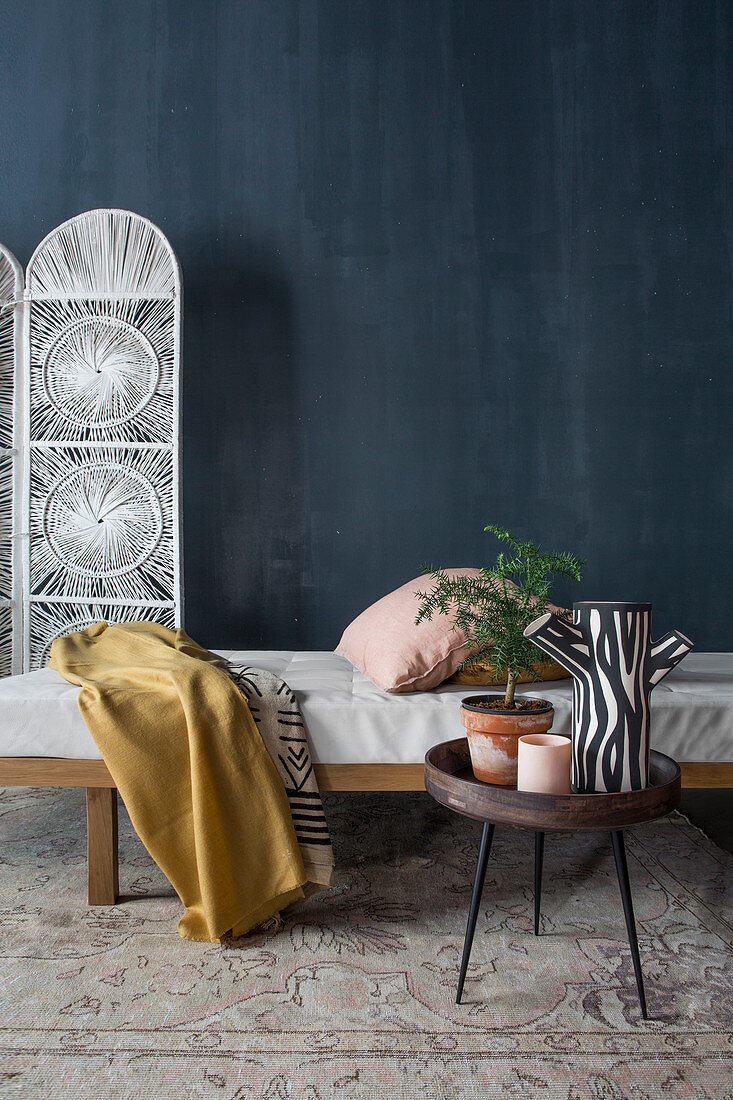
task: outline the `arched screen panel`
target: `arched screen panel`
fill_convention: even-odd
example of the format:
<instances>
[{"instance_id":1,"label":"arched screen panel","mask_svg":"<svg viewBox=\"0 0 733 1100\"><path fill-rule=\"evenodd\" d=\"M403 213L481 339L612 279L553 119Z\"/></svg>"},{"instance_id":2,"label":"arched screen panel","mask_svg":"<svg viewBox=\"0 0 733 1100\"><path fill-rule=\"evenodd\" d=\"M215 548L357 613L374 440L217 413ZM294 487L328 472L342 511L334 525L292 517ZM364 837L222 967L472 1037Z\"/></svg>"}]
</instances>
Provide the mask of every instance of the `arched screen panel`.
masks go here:
<instances>
[{"instance_id":1,"label":"arched screen panel","mask_svg":"<svg viewBox=\"0 0 733 1100\"><path fill-rule=\"evenodd\" d=\"M0 677L21 670L19 571L13 564L19 549L14 538L15 486L18 478L17 463L18 448L15 437L15 391L16 363L21 357L23 296L23 274L17 259L0 244Z\"/></svg>"},{"instance_id":2,"label":"arched screen panel","mask_svg":"<svg viewBox=\"0 0 733 1100\"><path fill-rule=\"evenodd\" d=\"M116 622L147 617L171 626L181 623L179 468L179 373L181 313L181 283L178 263L168 240L150 221L124 210L95 210L75 217L47 235L30 260L26 275L28 317L25 494L28 537L23 565L24 666L27 670L45 665L52 638L103 618Z\"/></svg>"}]
</instances>

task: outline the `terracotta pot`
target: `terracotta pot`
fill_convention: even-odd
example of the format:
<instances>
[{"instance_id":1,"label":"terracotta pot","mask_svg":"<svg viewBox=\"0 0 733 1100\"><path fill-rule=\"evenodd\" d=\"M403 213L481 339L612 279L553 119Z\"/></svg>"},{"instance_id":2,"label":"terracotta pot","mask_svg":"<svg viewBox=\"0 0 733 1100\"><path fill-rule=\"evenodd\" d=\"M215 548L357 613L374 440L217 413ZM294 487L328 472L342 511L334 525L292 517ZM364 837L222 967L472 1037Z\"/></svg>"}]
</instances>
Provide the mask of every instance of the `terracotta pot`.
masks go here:
<instances>
[{"instance_id":1,"label":"terracotta pot","mask_svg":"<svg viewBox=\"0 0 733 1100\"><path fill-rule=\"evenodd\" d=\"M515 785L517 781L518 741L520 736L545 732L550 729L554 716L554 709L550 703L543 700L545 706L540 710L524 710L520 708L513 712L475 706L478 701L503 700L503 695L482 695L468 697L462 700L460 711L461 721L466 729L474 776L484 782L500 785Z\"/></svg>"}]
</instances>

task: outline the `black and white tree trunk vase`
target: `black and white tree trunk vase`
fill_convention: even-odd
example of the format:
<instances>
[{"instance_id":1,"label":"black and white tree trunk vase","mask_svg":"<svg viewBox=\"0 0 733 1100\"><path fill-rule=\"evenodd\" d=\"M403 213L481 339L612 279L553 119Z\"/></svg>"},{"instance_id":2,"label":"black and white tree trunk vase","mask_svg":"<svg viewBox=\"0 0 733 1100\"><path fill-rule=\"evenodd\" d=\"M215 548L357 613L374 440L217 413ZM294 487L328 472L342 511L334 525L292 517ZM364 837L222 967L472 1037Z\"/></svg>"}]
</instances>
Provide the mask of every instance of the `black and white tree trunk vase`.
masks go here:
<instances>
[{"instance_id":1,"label":"black and white tree trunk vase","mask_svg":"<svg viewBox=\"0 0 733 1100\"><path fill-rule=\"evenodd\" d=\"M678 631L672 631L656 642L651 642L651 604L614 602L580 602L574 604L572 625L549 612L533 621L524 631L524 635L562 665L573 677L572 742L571 788L578 793L615 792L642 789L648 785L650 741L650 692L693 648L693 643Z\"/></svg>"}]
</instances>

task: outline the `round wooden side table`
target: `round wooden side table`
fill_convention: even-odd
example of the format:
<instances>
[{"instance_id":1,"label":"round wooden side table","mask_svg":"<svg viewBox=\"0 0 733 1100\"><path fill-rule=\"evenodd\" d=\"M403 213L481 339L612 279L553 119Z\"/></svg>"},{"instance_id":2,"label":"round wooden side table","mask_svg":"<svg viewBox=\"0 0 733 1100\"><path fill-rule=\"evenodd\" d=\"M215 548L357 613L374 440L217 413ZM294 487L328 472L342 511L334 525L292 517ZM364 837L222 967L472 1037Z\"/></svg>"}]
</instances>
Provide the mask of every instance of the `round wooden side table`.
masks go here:
<instances>
[{"instance_id":1,"label":"round wooden side table","mask_svg":"<svg viewBox=\"0 0 733 1100\"><path fill-rule=\"evenodd\" d=\"M652 750L650 762L650 785L644 790L616 793L554 795L519 791L514 787L491 785L476 779L472 771L467 739L460 738L436 745L427 752L425 760L425 786L429 794L440 803L462 815L484 823L465 937L456 1000L460 1004L464 985L494 832L496 823L531 828L535 833L535 935L539 935L539 925L544 837L546 831L610 830L642 1017L648 1019L622 828L662 817L678 807L681 790L681 772L677 762Z\"/></svg>"}]
</instances>

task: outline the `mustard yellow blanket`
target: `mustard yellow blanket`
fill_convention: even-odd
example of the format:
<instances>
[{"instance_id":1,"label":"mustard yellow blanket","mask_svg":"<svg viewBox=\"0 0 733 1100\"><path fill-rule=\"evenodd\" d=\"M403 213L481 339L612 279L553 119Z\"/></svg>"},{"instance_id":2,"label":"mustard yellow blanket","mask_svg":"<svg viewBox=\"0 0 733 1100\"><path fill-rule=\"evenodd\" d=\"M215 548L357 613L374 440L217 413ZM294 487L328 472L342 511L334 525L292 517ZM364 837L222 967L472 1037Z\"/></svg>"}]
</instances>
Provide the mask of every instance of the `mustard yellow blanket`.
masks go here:
<instances>
[{"instance_id":1,"label":"mustard yellow blanket","mask_svg":"<svg viewBox=\"0 0 733 1100\"><path fill-rule=\"evenodd\" d=\"M302 896L306 876L283 785L260 737L243 696L222 667L183 632L150 623L99 624L53 642L50 664L67 680L81 687L79 705L86 723L123 798L136 832L177 892L186 909L177 929L184 938L214 942L230 931L239 936Z\"/></svg>"}]
</instances>

